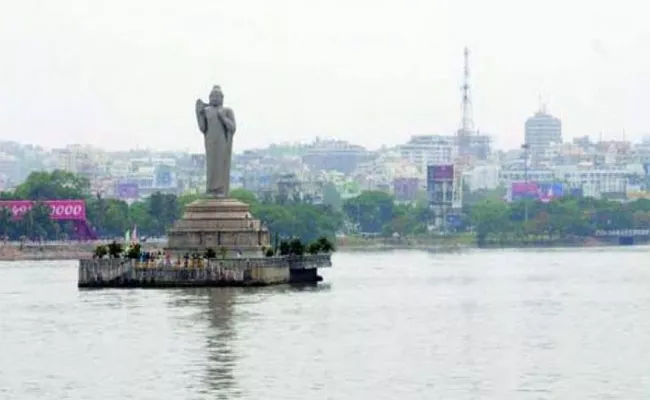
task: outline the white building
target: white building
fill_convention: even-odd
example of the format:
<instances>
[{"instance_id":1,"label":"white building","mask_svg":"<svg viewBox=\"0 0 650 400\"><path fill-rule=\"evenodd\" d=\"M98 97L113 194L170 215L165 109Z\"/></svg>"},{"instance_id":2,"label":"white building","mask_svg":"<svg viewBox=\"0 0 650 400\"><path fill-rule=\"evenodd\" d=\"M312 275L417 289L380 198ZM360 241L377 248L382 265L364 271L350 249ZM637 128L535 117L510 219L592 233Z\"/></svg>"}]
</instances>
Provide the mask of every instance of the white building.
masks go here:
<instances>
[{"instance_id":1,"label":"white building","mask_svg":"<svg viewBox=\"0 0 650 400\"><path fill-rule=\"evenodd\" d=\"M55 160L55 168L71 172L77 174L84 174L93 176L106 173L108 157L106 153L102 150L88 146L78 145L74 144L60 149L53 149L52 154Z\"/></svg>"},{"instance_id":2,"label":"white building","mask_svg":"<svg viewBox=\"0 0 650 400\"><path fill-rule=\"evenodd\" d=\"M524 181L535 182L550 182L555 180L555 175L552 169L529 169L527 170L523 169L516 169L500 170L499 175L500 183L508 187L513 182L520 182Z\"/></svg>"},{"instance_id":3,"label":"white building","mask_svg":"<svg viewBox=\"0 0 650 400\"><path fill-rule=\"evenodd\" d=\"M412 136L408 143L399 146L398 150L401 157L417 167L422 171L426 171L427 165L452 164L456 158L457 150L456 140L454 136L442 135L424 135L420 136Z\"/></svg>"},{"instance_id":4,"label":"white building","mask_svg":"<svg viewBox=\"0 0 650 400\"><path fill-rule=\"evenodd\" d=\"M528 147L533 161L535 162L542 157L544 152L554 144L562 143L562 125L559 119L547 113L543 108L533 116L527 119L525 123L525 143Z\"/></svg>"},{"instance_id":5,"label":"white building","mask_svg":"<svg viewBox=\"0 0 650 400\"><path fill-rule=\"evenodd\" d=\"M557 166L550 169L531 169L527 171L522 169L510 170L501 170L500 175L501 183L508 187L513 182L520 182L526 180L530 182L563 182L569 187L582 188L584 196L591 197L599 197L607 193L626 193L629 177L635 175L643 175L643 166L640 164L634 164L605 168L594 168L592 164L584 163L582 164Z\"/></svg>"},{"instance_id":6,"label":"white building","mask_svg":"<svg viewBox=\"0 0 650 400\"><path fill-rule=\"evenodd\" d=\"M465 172L463 178L465 182L471 191L482 190L490 190L495 189L499 186L500 180L500 167L496 165L484 165L482 166L477 166Z\"/></svg>"}]
</instances>

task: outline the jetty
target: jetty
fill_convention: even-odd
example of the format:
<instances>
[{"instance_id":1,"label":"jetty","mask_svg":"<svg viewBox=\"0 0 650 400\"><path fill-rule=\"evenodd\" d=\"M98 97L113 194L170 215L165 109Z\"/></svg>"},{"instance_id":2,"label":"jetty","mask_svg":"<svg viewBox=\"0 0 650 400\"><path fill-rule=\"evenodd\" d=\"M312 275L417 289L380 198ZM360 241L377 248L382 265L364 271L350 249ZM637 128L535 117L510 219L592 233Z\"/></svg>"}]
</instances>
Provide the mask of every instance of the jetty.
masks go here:
<instances>
[{"instance_id":1,"label":"jetty","mask_svg":"<svg viewBox=\"0 0 650 400\"><path fill-rule=\"evenodd\" d=\"M157 288L190 287L249 286L259 286L294 283L315 283L323 280L318 274L318 268L331 267L331 254L308 254L299 256L292 255L256 258L210 259L196 259L184 260L180 263L167 260L145 261L130 259L79 259L78 288Z\"/></svg>"}]
</instances>

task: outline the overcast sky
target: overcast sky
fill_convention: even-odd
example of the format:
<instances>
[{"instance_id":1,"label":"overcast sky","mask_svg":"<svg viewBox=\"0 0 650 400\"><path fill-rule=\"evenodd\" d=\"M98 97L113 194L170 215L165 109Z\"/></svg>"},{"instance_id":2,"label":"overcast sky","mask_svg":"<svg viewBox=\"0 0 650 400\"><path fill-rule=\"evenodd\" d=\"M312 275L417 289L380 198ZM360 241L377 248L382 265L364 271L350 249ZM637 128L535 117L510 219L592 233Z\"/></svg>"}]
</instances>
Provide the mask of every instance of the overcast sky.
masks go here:
<instances>
[{"instance_id":1,"label":"overcast sky","mask_svg":"<svg viewBox=\"0 0 650 400\"><path fill-rule=\"evenodd\" d=\"M16 140L50 147L77 142L115 148L141 147L202 150L202 141L193 115L194 100L206 97L213 83L220 84L239 121L235 149L265 146L271 142L309 140L317 136L341 138L373 148L405 141L410 135L453 132L459 125L463 46L470 46L474 119L481 131L493 134L499 146L516 147L523 139L523 121L537 110L539 94L548 102L548 110L563 120L565 137L605 134L605 138L637 139L650 131L646 93L650 93L650 27L642 1L411 0L226 0L19 0L0 4L0 140Z\"/></svg>"}]
</instances>

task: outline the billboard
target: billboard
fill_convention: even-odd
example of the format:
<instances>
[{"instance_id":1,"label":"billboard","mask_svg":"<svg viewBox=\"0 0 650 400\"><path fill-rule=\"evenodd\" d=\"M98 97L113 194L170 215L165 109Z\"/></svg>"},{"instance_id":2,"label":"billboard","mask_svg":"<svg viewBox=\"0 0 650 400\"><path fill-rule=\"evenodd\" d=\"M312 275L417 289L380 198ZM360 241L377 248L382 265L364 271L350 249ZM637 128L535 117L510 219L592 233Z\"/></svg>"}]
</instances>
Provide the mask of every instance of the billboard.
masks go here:
<instances>
[{"instance_id":1,"label":"billboard","mask_svg":"<svg viewBox=\"0 0 650 400\"><path fill-rule=\"evenodd\" d=\"M427 181L448 181L446 180L452 181L454 177L454 167L451 163L446 165L431 165L427 166Z\"/></svg>"},{"instance_id":2,"label":"billboard","mask_svg":"<svg viewBox=\"0 0 650 400\"><path fill-rule=\"evenodd\" d=\"M511 187L511 197L512 201L517 201L526 199L531 200L537 200L538 187L537 182L512 182Z\"/></svg>"},{"instance_id":3,"label":"billboard","mask_svg":"<svg viewBox=\"0 0 650 400\"><path fill-rule=\"evenodd\" d=\"M117 197L121 199L135 199L139 197L139 187L137 183L121 183L117 185Z\"/></svg>"},{"instance_id":4,"label":"billboard","mask_svg":"<svg viewBox=\"0 0 650 400\"><path fill-rule=\"evenodd\" d=\"M59 220L86 221L86 206L84 200L51 200L42 202L46 205L50 207L51 211L50 216L52 220ZM19 219L29 211L35 202L28 200L12 200L8 201L0 201L0 208L8 208L11 212L14 218Z\"/></svg>"},{"instance_id":5,"label":"billboard","mask_svg":"<svg viewBox=\"0 0 650 400\"><path fill-rule=\"evenodd\" d=\"M451 214L446 216L446 222L447 226L457 229L462 227L462 219L460 215L456 214Z\"/></svg>"},{"instance_id":6,"label":"billboard","mask_svg":"<svg viewBox=\"0 0 650 400\"><path fill-rule=\"evenodd\" d=\"M564 196L564 186L562 183L548 182L541 183L537 182L512 182L511 187L511 201L532 200L536 200L544 202L548 202L554 199Z\"/></svg>"},{"instance_id":7,"label":"billboard","mask_svg":"<svg viewBox=\"0 0 650 400\"><path fill-rule=\"evenodd\" d=\"M548 202L561 197L564 196L564 188L562 183L538 183L538 199L543 202Z\"/></svg>"}]
</instances>

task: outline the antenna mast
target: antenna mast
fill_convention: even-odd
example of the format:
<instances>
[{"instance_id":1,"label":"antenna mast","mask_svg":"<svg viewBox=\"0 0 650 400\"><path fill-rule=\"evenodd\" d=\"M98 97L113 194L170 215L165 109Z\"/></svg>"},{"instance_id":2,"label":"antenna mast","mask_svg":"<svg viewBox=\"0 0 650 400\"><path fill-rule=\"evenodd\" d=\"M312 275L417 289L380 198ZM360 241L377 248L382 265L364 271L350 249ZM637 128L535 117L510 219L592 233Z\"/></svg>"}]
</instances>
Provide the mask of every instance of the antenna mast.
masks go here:
<instances>
[{"instance_id":1,"label":"antenna mast","mask_svg":"<svg viewBox=\"0 0 650 400\"><path fill-rule=\"evenodd\" d=\"M472 114L472 107L471 92L470 79L469 56L469 50L466 46L464 49L464 60L463 79L463 83L461 87L462 91L462 114L461 131L471 134L474 130L474 124Z\"/></svg>"},{"instance_id":2,"label":"antenna mast","mask_svg":"<svg viewBox=\"0 0 650 400\"><path fill-rule=\"evenodd\" d=\"M458 154L454 164L454 175L452 201L452 208L459 209L462 207L463 190L463 173L468 164L471 156L472 144L472 137L475 133L474 120L473 122L470 80L469 55L469 50L466 46L464 50L463 83L461 87L462 100L461 107L461 123L457 135L457 148Z\"/></svg>"},{"instance_id":3,"label":"antenna mast","mask_svg":"<svg viewBox=\"0 0 650 400\"><path fill-rule=\"evenodd\" d=\"M461 87L462 94L461 113L461 125L457 135L459 142L459 152L461 156L467 155L469 151L470 140L469 138L474 132L474 123L472 113L472 105L470 79L469 56L469 49L465 46L464 52L463 83Z\"/></svg>"}]
</instances>

